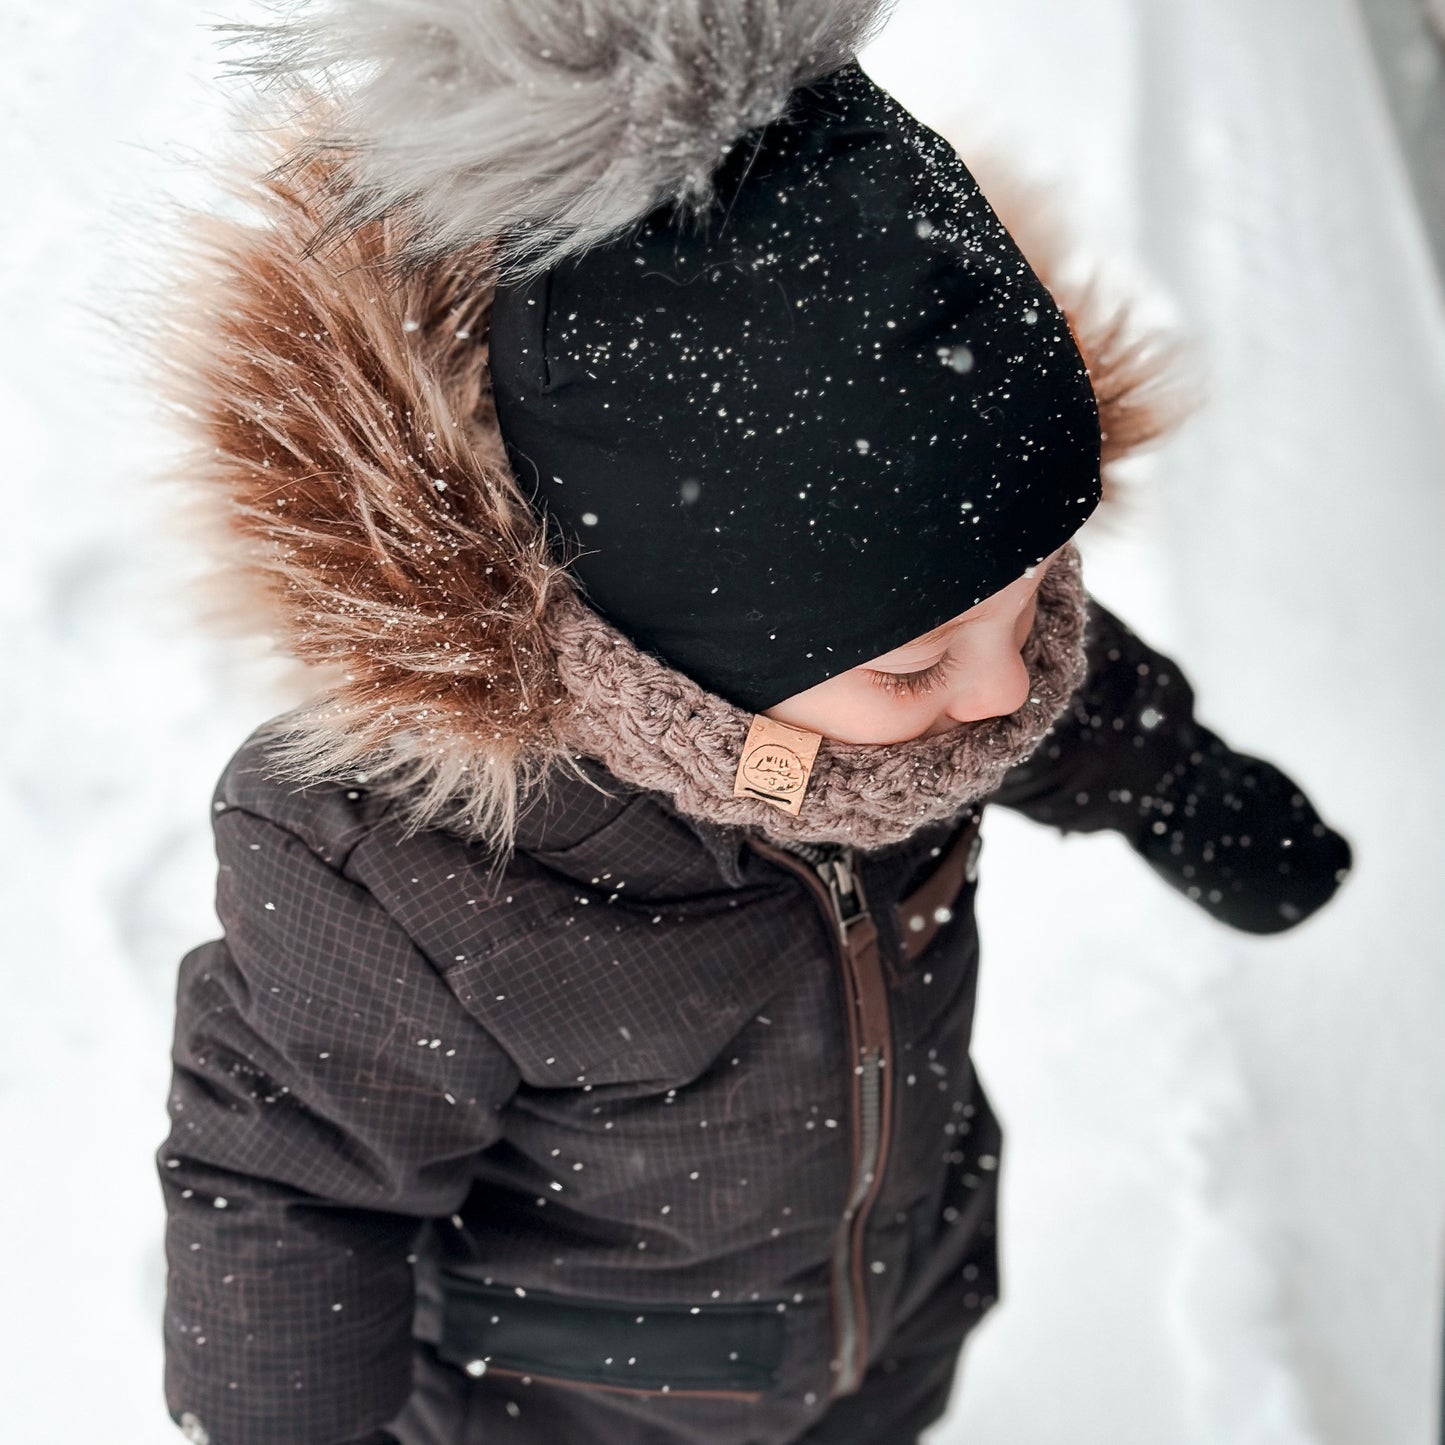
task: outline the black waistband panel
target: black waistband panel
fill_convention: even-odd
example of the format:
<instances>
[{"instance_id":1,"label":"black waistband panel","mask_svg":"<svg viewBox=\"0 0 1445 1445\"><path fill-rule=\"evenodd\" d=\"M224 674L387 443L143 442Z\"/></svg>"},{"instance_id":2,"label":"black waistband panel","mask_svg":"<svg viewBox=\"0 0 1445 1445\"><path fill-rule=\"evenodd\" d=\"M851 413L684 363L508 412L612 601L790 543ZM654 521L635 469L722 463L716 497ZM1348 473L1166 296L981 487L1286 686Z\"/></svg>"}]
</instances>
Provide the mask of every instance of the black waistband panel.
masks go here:
<instances>
[{"instance_id":1,"label":"black waistband panel","mask_svg":"<svg viewBox=\"0 0 1445 1445\"><path fill-rule=\"evenodd\" d=\"M454 1274L444 1278L441 1358L479 1374L492 1366L597 1385L650 1390L762 1391L775 1383L784 1352L785 1320L776 1302L718 1305L625 1305L480 1284Z\"/></svg>"}]
</instances>

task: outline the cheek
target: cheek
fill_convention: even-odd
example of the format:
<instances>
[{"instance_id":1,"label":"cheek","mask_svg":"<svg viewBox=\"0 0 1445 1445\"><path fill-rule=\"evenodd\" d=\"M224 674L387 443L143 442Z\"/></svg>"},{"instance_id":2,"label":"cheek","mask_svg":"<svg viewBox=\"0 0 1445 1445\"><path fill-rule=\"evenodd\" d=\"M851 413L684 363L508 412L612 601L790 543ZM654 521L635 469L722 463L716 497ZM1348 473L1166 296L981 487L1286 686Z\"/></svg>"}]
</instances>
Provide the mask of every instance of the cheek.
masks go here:
<instances>
[{"instance_id":1,"label":"cheek","mask_svg":"<svg viewBox=\"0 0 1445 1445\"><path fill-rule=\"evenodd\" d=\"M1037 613L1037 593L1021 611L1017 620L1014 633L1016 645L1021 651L1026 643L1032 630Z\"/></svg>"},{"instance_id":2,"label":"cheek","mask_svg":"<svg viewBox=\"0 0 1445 1445\"><path fill-rule=\"evenodd\" d=\"M919 736L937 716L938 704L927 695L915 698L890 694L866 679L843 676L833 679L766 711L769 717L820 733L836 741L864 744L901 742Z\"/></svg>"}]
</instances>

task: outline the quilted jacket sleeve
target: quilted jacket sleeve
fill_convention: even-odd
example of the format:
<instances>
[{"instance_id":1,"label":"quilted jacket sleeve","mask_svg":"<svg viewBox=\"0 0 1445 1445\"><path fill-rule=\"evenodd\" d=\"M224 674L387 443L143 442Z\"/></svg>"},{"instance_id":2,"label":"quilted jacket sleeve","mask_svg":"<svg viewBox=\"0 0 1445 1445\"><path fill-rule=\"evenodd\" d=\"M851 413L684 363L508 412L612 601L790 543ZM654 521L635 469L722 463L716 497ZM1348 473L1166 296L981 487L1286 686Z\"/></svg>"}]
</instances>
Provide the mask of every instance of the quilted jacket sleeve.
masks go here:
<instances>
[{"instance_id":1,"label":"quilted jacket sleeve","mask_svg":"<svg viewBox=\"0 0 1445 1445\"><path fill-rule=\"evenodd\" d=\"M166 1394L172 1417L190 1440L225 1445L370 1445L410 1394L413 1282L408 1255L423 1218L455 1213L469 1187L468 1160L498 1137L498 1111L519 1082L508 1058L461 1008L436 971L365 890L346 879L294 834L241 808L217 816L218 908L226 936L192 951L181 964L169 1107L173 1127L157 1158L167 1209Z\"/></svg>"},{"instance_id":2,"label":"quilted jacket sleeve","mask_svg":"<svg viewBox=\"0 0 1445 1445\"><path fill-rule=\"evenodd\" d=\"M1266 934L1285 930L1312 914L1332 896L1352 865L1347 841L1325 825L1301 788L1269 762L1237 752L1195 718L1193 691L1172 660L1152 650L1103 606L1091 604L1087 680L1052 734L1032 758L1010 771L994 800L1064 832L1117 830L1165 881L1220 921L1247 932Z\"/></svg>"}]
</instances>

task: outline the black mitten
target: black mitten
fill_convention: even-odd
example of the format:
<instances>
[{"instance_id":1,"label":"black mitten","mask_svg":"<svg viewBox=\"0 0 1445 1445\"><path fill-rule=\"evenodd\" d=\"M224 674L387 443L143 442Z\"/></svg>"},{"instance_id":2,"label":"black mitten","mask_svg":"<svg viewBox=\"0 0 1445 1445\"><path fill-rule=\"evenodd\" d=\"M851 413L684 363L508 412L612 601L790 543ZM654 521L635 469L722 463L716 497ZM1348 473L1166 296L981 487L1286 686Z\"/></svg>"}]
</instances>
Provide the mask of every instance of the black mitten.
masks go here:
<instances>
[{"instance_id":1,"label":"black mitten","mask_svg":"<svg viewBox=\"0 0 1445 1445\"><path fill-rule=\"evenodd\" d=\"M995 800L1064 832L1111 830L1121 833L1164 880L1219 921L1252 933L1277 933L1305 919L1331 897L1351 866L1351 851L1344 838L1326 826L1295 781L1271 764L1235 751L1194 717L1194 692L1173 661L1146 645L1108 610L1092 602L1088 678L1037 754L1010 772Z\"/></svg>"},{"instance_id":2,"label":"black mitten","mask_svg":"<svg viewBox=\"0 0 1445 1445\"><path fill-rule=\"evenodd\" d=\"M1231 750L1218 736L1195 723L1195 747L1138 800L1139 820L1128 841L1163 879L1219 920L1247 932L1266 934L1288 929L1313 913L1332 896L1352 866L1351 848L1345 839L1326 825L1291 778L1269 763Z\"/></svg>"}]
</instances>

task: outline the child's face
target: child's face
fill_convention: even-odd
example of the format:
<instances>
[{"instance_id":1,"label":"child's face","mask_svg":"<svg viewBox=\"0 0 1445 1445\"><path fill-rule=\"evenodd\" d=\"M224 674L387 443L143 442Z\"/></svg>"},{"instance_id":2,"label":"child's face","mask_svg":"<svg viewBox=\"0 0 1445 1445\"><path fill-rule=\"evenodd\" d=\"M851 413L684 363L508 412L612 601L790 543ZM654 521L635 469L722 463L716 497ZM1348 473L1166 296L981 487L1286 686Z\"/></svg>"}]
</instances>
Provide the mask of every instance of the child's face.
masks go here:
<instances>
[{"instance_id":1,"label":"child's face","mask_svg":"<svg viewBox=\"0 0 1445 1445\"><path fill-rule=\"evenodd\" d=\"M1026 701L1031 683L1021 653L1034 622L1037 590L1057 551L1014 582L928 634L795 695L767 710L765 715L839 741L866 744L887 744L940 734L962 723L1011 714Z\"/></svg>"}]
</instances>

